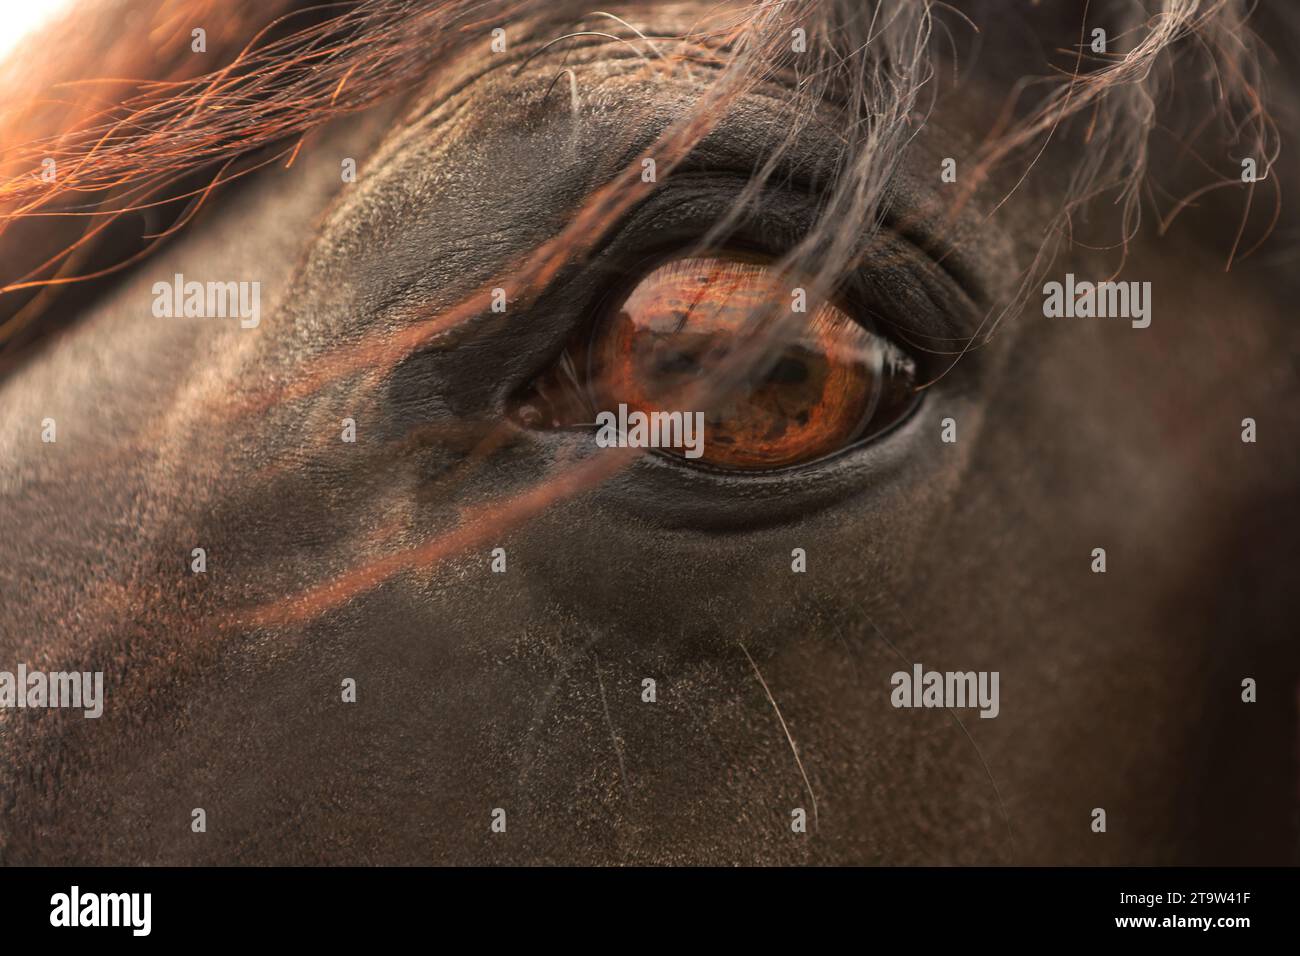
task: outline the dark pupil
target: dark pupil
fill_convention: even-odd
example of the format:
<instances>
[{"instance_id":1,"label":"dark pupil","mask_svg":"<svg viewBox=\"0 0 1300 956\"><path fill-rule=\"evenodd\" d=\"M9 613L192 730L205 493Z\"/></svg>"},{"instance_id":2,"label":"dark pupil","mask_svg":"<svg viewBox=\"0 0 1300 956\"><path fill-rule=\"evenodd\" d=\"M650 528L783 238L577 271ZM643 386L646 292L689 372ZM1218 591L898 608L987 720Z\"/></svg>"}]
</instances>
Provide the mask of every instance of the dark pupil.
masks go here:
<instances>
[{"instance_id":1,"label":"dark pupil","mask_svg":"<svg viewBox=\"0 0 1300 956\"><path fill-rule=\"evenodd\" d=\"M683 376L698 373L699 367L696 355L685 351L675 350L662 350L657 353L655 357L654 369L657 376Z\"/></svg>"},{"instance_id":2,"label":"dark pupil","mask_svg":"<svg viewBox=\"0 0 1300 956\"><path fill-rule=\"evenodd\" d=\"M807 381L809 374L807 366L802 360L787 356L783 356L776 363L767 376L766 383L772 385L800 385Z\"/></svg>"}]
</instances>

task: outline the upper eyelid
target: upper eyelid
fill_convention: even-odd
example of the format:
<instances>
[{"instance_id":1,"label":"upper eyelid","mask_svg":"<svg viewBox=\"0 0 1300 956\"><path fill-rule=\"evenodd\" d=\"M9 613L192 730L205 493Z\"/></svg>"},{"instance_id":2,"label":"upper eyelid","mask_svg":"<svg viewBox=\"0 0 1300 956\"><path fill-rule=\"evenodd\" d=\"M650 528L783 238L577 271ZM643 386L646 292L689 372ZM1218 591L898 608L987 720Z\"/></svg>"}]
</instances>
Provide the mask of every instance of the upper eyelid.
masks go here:
<instances>
[{"instance_id":1,"label":"upper eyelid","mask_svg":"<svg viewBox=\"0 0 1300 956\"><path fill-rule=\"evenodd\" d=\"M694 166L665 180L651 196L628 212L621 222L615 225L590 260L623 260L614 264L616 271L627 273L647 270L662 262L688 255L706 255L728 247L779 259L816 228L818 196L794 184L766 184L760 199L734 221L730 230L705 241L718 220L732 210L734 201L749 180L726 169L710 170ZM936 262L917 239L893 233L887 220L878 233L892 249L906 239L911 261ZM836 293L856 285L866 290L870 283L856 283L860 273L874 268L868 256L836 283ZM965 284L949 270L943 272L970 303L970 294ZM703 206L709 207L704 215L698 214Z\"/></svg>"},{"instance_id":2,"label":"upper eyelid","mask_svg":"<svg viewBox=\"0 0 1300 956\"><path fill-rule=\"evenodd\" d=\"M944 273L953 284L966 298L972 309L981 310L988 308L992 300L992 295L975 263L969 261L960 245L945 243L937 231L927 228L908 216L887 214L883 221L883 227L887 228L901 240L914 248L918 253Z\"/></svg>"},{"instance_id":3,"label":"upper eyelid","mask_svg":"<svg viewBox=\"0 0 1300 956\"><path fill-rule=\"evenodd\" d=\"M886 327L939 343L967 342L975 335L987 307L981 304L984 294L978 283L974 288L968 278L955 268L947 268L915 240L884 225L877 235L878 240L887 244L887 250L900 251L907 263L906 269L885 269L878 259L867 256L854 277L866 302L887 301L891 305L881 317Z\"/></svg>"}]
</instances>

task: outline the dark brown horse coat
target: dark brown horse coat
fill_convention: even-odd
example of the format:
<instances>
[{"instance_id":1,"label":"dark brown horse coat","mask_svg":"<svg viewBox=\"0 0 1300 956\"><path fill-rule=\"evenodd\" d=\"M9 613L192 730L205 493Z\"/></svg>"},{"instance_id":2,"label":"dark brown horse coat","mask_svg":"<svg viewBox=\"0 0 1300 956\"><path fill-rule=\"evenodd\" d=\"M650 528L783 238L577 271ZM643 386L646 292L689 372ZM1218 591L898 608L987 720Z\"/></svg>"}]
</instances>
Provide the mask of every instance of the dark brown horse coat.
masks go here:
<instances>
[{"instance_id":1,"label":"dark brown horse coat","mask_svg":"<svg viewBox=\"0 0 1300 956\"><path fill-rule=\"evenodd\" d=\"M1011 101L1017 81L1075 61L1093 26L1109 27L1118 63L1156 29L1127 3L1012 15L1000 3L964 6L979 33L951 17L924 47L941 68L906 103L852 120L829 84L815 109L792 93L797 77L779 69L700 107L739 46L658 39L692 34L712 4L622 4L618 23L568 11L459 20L429 96L389 100L317 128L293 155L209 196L196 218L140 262L80 293L53 298L40 320L62 331L26 345L0 383L0 669L104 672L104 716L65 709L0 709L0 860L9 863L1275 863L1296 861L1297 657L1294 644L1297 456L1295 223L1288 210L1273 224L1271 184L1293 185L1294 168L1267 162L1242 234L1244 183L1202 195L1160 235L1157 221L1200 182L1233 176L1251 142L1227 143L1212 111L1214 78L1190 34L1167 38L1146 62L1152 77L1118 76L1110 100L1032 129L1042 85ZM900 341L928 372L917 410L886 436L799 467L755 475L710 471L651 453L593 475L590 433L509 425L509 408L654 248L689 247L741 205L728 230L809 247L819 267L864 236L885 237L859 264L892 290ZM861 76L900 76L909 41L887 4L822 31L816 3L760 27L782 42L801 24ZM1151 323L1043 316L1041 285L1071 275L1151 283ZM893 706L891 676L924 669L999 673L1000 711ZM260 321L156 316L154 284L185 280L260 283ZM1060 216L1095 156L1125 157L1142 138L1138 224L1104 181L1065 237ZM1202 37L1220 41L1238 3L1166 4ZM1167 74L1160 108L1195 122L1142 118L1141 85ZM699 107L709 121L676 157L663 136ZM573 251L551 270L528 257L560 237ZM14 282L40 257L13 249L3 279ZM636 178L644 155L664 157L654 189ZM987 145L1024 127L1033 135L1003 156ZM1286 143L1293 104L1268 101ZM140 245L138 235L99 250L120 259ZM487 306L492 287L511 290L504 315ZM493 56L492 27L506 27L507 52ZM1273 91L1286 79L1265 55Z\"/></svg>"}]
</instances>

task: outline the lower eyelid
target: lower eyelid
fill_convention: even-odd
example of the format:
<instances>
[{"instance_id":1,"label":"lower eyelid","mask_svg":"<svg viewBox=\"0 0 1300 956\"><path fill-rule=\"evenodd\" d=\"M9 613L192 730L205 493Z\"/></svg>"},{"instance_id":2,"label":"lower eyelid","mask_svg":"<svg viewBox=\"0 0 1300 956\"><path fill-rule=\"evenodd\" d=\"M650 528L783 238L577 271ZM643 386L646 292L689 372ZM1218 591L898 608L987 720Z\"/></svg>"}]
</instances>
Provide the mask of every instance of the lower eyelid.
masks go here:
<instances>
[{"instance_id":1,"label":"lower eyelid","mask_svg":"<svg viewBox=\"0 0 1300 956\"><path fill-rule=\"evenodd\" d=\"M856 444L818 461L767 472L739 473L681 461L662 454L646 454L636 459L630 467L592 491L598 505L622 511L660 528L689 532L748 533L805 519L858 498L878 502L883 508L898 495L908 494L906 476L914 469L929 467L915 452L923 440L924 416L916 413L924 404L919 398L907 414L870 445ZM571 445L582 439L569 435L557 439Z\"/></svg>"}]
</instances>

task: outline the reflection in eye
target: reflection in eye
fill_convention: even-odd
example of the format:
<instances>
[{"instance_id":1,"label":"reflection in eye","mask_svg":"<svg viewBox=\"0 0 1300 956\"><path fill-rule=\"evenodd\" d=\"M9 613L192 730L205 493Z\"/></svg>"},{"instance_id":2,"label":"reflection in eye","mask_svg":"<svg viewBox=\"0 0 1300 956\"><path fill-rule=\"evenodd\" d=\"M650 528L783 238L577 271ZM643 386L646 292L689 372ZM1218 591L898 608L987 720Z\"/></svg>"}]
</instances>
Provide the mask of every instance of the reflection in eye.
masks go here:
<instances>
[{"instance_id":1,"label":"reflection in eye","mask_svg":"<svg viewBox=\"0 0 1300 956\"><path fill-rule=\"evenodd\" d=\"M614 312L598 323L581 355L563 357L559 366L537 383L520 417L527 423L561 426L591 421L592 413L625 404L630 411L683 411L673 398L698 393L734 366L753 329L748 320L775 307L790 309L791 291L761 260L731 254L670 261L645 275ZM704 411L703 463L727 470L770 470L813 461L880 432L902 419L914 402L915 364L892 343L868 331L837 306L828 302L807 318L802 329L743 380L718 395ZM575 403L564 382L581 389L585 400Z\"/></svg>"}]
</instances>

